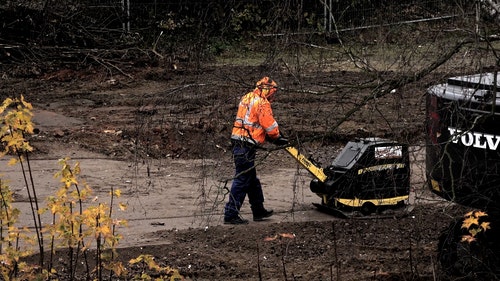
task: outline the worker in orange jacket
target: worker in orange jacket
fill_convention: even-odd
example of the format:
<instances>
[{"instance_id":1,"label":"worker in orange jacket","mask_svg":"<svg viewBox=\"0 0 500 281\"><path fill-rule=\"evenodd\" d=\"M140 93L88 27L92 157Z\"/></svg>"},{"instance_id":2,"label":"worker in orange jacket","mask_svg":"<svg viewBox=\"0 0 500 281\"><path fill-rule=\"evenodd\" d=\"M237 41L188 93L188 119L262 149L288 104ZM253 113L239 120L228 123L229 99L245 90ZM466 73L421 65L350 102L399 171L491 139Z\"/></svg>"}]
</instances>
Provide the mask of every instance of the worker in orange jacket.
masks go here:
<instances>
[{"instance_id":1,"label":"worker in orange jacket","mask_svg":"<svg viewBox=\"0 0 500 281\"><path fill-rule=\"evenodd\" d=\"M232 185L228 202L226 203L224 211L224 224L247 224L248 220L242 218L239 213L241 207L247 194L248 194L254 221L261 221L273 215L273 210L266 210L264 207L264 198L260 181L256 174L255 164L256 148L267 140L277 145L285 145L289 141L281 135L279 129L278 124L273 116L271 105L277 91L277 83L268 77L264 77L256 83L256 87L253 91L248 93L241 98L232 131L231 140L233 146L232 150L235 166L235 175Z\"/></svg>"}]
</instances>

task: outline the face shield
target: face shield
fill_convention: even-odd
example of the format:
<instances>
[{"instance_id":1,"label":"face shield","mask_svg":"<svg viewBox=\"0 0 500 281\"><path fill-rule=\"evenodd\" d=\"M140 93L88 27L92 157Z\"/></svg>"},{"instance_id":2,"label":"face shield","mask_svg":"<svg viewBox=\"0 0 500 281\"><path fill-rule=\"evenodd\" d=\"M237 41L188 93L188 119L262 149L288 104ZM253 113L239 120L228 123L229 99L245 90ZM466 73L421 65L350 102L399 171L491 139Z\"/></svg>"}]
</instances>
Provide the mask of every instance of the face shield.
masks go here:
<instances>
[{"instance_id":1,"label":"face shield","mask_svg":"<svg viewBox=\"0 0 500 281\"><path fill-rule=\"evenodd\" d=\"M277 92L277 84L275 81L268 77L264 77L256 83L256 87L260 89L262 93L263 96L270 101L270 102L274 100L276 92Z\"/></svg>"},{"instance_id":2,"label":"face shield","mask_svg":"<svg viewBox=\"0 0 500 281\"><path fill-rule=\"evenodd\" d=\"M268 93L267 93L266 97L269 102L273 102L275 99L275 95L277 91L277 87L272 87L268 89Z\"/></svg>"}]
</instances>

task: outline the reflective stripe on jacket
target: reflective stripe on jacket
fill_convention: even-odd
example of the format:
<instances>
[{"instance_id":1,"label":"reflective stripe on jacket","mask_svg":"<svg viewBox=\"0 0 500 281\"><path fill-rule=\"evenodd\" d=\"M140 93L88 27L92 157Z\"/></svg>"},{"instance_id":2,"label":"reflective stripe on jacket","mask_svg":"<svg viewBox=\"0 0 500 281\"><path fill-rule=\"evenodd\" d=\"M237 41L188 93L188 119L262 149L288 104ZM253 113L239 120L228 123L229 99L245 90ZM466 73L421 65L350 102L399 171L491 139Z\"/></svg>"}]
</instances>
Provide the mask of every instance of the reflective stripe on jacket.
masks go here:
<instances>
[{"instance_id":1,"label":"reflective stripe on jacket","mask_svg":"<svg viewBox=\"0 0 500 281\"><path fill-rule=\"evenodd\" d=\"M231 139L245 141L255 144L260 144L265 143L266 135L273 139L277 139L279 135L278 123L274 120L270 102L265 98L261 96L261 89L256 89L253 91L248 93L241 98L238 109L236 119L233 126Z\"/></svg>"}]
</instances>

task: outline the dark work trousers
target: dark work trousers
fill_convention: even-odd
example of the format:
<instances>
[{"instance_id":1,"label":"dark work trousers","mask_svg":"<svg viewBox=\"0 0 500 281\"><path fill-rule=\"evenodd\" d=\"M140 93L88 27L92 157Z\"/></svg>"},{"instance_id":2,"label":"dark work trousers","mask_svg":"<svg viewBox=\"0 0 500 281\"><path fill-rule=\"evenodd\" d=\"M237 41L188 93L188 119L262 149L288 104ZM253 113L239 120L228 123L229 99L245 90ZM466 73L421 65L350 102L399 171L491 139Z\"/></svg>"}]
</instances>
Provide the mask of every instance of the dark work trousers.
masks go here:
<instances>
[{"instance_id":1,"label":"dark work trousers","mask_svg":"<svg viewBox=\"0 0 500 281\"><path fill-rule=\"evenodd\" d=\"M234 218L239 215L239 211L248 193L249 201L252 211L260 211L265 208L263 206L264 198L260 181L257 177L256 173L255 164L256 148L251 144L240 142L234 142L233 147L233 158L235 165L235 177L233 180L228 202L225 207L224 214L224 219L229 219Z\"/></svg>"}]
</instances>

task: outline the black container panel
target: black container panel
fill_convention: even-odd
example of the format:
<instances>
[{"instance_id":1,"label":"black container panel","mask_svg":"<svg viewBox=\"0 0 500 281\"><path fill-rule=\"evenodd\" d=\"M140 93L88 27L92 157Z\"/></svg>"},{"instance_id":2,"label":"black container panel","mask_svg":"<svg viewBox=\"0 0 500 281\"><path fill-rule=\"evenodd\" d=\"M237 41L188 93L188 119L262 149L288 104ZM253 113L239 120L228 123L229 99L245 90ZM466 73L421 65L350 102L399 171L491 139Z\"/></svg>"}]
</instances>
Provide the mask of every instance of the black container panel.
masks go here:
<instances>
[{"instance_id":1,"label":"black container panel","mask_svg":"<svg viewBox=\"0 0 500 281\"><path fill-rule=\"evenodd\" d=\"M427 94L427 138L426 171L429 187L437 194L445 198L473 208L487 209L498 212L500 204L500 116L497 112L496 97L494 102L492 97L479 100L471 93L471 89L465 89L463 99L457 98L457 87L434 88ZM494 76L482 76L491 82ZM465 86L475 85L471 82L461 84ZM432 182L438 183L439 187L434 186ZM483 84L481 88L489 88Z\"/></svg>"}]
</instances>

